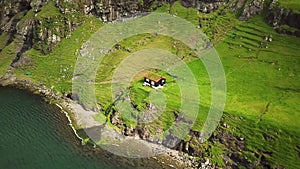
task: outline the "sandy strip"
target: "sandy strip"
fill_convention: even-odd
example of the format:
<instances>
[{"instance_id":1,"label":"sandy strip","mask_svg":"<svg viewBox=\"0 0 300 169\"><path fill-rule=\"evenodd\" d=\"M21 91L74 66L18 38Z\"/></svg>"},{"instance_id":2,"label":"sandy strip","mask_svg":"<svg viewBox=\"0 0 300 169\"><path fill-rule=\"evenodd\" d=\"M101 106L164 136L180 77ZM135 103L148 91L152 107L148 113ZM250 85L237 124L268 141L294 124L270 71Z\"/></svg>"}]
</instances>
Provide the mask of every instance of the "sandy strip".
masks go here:
<instances>
[{"instance_id":1,"label":"sandy strip","mask_svg":"<svg viewBox=\"0 0 300 169\"><path fill-rule=\"evenodd\" d=\"M70 108L71 106L72 112L73 112L75 116L75 120L77 124L78 125L83 127L84 128L90 128L101 125L92 117L97 114L98 114L97 112L85 110L80 104L73 103L69 103Z\"/></svg>"},{"instance_id":2,"label":"sandy strip","mask_svg":"<svg viewBox=\"0 0 300 169\"><path fill-rule=\"evenodd\" d=\"M145 158L152 157L156 159L159 156L163 156L167 158L167 162L169 167L176 168L184 166L186 168L193 168L191 162L187 163L190 159L189 155L181 153L176 150L171 149L159 144L152 143L142 139L137 135L135 137L125 136L119 133L107 125L103 126L92 117L97 114L97 112L85 110L80 104L72 103L68 103L68 104L75 116L75 120L76 124L82 126L88 136L102 148L113 153L117 155L122 156L133 158ZM92 138L98 138L95 140Z\"/></svg>"}]
</instances>

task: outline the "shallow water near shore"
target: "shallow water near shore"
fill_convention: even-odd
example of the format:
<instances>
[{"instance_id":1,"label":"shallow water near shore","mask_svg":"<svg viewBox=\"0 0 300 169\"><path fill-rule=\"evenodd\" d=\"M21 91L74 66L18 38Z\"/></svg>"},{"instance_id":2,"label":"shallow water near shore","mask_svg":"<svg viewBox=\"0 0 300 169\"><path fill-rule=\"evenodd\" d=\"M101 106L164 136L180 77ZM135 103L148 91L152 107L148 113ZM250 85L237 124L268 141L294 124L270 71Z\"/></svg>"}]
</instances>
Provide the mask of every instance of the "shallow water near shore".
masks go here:
<instances>
[{"instance_id":1,"label":"shallow water near shore","mask_svg":"<svg viewBox=\"0 0 300 169\"><path fill-rule=\"evenodd\" d=\"M33 95L29 92L9 87L0 87L0 168L26 168L30 169L37 168L73 168L71 169L95 168L169 168L158 163L153 159L129 159L117 156L98 148L94 149L90 146L82 146L80 141L77 139L68 123L67 117L62 113L58 107L45 103L40 96Z\"/></svg>"}]
</instances>

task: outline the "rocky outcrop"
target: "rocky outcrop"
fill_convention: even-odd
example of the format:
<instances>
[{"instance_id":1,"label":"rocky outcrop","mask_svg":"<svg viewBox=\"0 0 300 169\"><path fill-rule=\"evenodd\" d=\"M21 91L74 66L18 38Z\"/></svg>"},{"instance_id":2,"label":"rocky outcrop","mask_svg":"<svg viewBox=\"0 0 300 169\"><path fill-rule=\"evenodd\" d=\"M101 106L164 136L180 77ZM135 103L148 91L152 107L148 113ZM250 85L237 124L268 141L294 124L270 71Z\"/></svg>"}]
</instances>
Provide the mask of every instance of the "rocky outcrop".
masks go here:
<instances>
[{"instance_id":1,"label":"rocky outcrop","mask_svg":"<svg viewBox=\"0 0 300 169\"><path fill-rule=\"evenodd\" d=\"M29 90L30 91L41 96L43 96L44 99L49 101L52 100L57 100L57 101L62 99L62 96L59 95L59 93L55 93L50 89L45 86L46 85L42 83L36 84L31 81L30 80L17 78L11 71L8 71L4 76L0 78L0 86L12 86L21 89Z\"/></svg>"},{"instance_id":2,"label":"rocky outcrop","mask_svg":"<svg viewBox=\"0 0 300 169\"><path fill-rule=\"evenodd\" d=\"M28 62L23 58L23 53L32 48L39 50L45 54L49 53L59 42L74 30L74 23L71 28L72 29L68 29L68 20L65 16L60 17L54 13L49 13L49 16L40 16L42 8L47 6L48 10L51 8L56 8L54 4L50 1L46 0L37 0L32 2L23 0L15 0L11 1L5 0L0 2L0 5L4 7L1 11L0 18L1 16L1 33L10 37L5 43L7 46L13 42L16 43L16 57L11 65L14 67L19 67L23 65ZM61 23L57 25L54 23Z\"/></svg>"},{"instance_id":3,"label":"rocky outcrop","mask_svg":"<svg viewBox=\"0 0 300 169\"><path fill-rule=\"evenodd\" d=\"M0 5L4 8L1 8L0 16L1 20L0 22L1 28L0 30L1 34L6 34L10 38L5 42L6 46L13 42L14 41L18 44L15 49L16 57L15 61L16 60L21 56L23 52L30 48L32 44L30 41L32 41L33 37L32 31L33 29L32 25L34 21L29 19L25 21L21 19L26 15L28 11L32 9L32 6L30 5L30 1L20 0L15 0L11 1L5 0L0 2ZM20 26L20 22L21 23L27 26Z\"/></svg>"},{"instance_id":4,"label":"rocky outcrop","mask_svg":"<svg viewBox=\"0 0 300 169\"><path fill-rule=\"evenodd\" d=\"M233 8L234 10L241 9L242 9L241 13L239 17L240 20L247 20L254 16L259 14L263 12L265 13L267 22L278 32L281 33L293 35L300 37L300 13L292 10L281 7L279 2L278 1L278 0L267 1L263 0L255 0L251 1L247 0L237 0Z\"/></svg>"},{"instance_id":5,"label":"rocky outcrop","mask_svg":"<svg viewBox=\"0 0 300 169\"><path fill-rule=\"evenodd\" d=\"M251 18L251 17L259 14L263 11L265 2L263 1L265 0L255 0L248 2L250 1L240 0L241 5L244 1L244 6L241 14L239 18L241 20L247 20Z\"/></svg>"},{"instance_id":6,"label":"rocky outcrop","mask_svg":"<svg viewBox=\"0 0 300 169\"><path fill-rule=\"evenodd\" d=\"M10 29L14 29L16 23L19 21L23 14L22 13L27 11L31 9L30 2L30 0L2 0L0 3L1 8L0 11L0 19L1 33L6 30Z\"/></svg>"},{"instance_id":7,"label":"rocky outcrop","mask_svg":"<svg viewBox=\"0 0 300 169\"><path fill-rule=\"evenodd\" d=\"M138 12L151 11L164 4L168 2L167 1L163 1L143 0L144 1L138 0L101 0L97 1L93 0L86 0L82 1L74 0L69 0L67 4L67 6L65 1L56 0L56 4L60 10L63 14L69 13L73 11L80 11L82 14L87 15L94 15L98 17L102 20L106 22L107 21L112 21L122 17L134 14Z\"/></svg>"},{"instance_id":8,"label":"rocky outcrop","mask_svg":"<svg viewBox=\"0 0 300 169\"><path fill-rule=\"evenodd\" d=\"M50 53L63 38L67 38L71 36L71 34L82 22L82 20L77 19L75 20L71 19L67 16L63 16L57 15L59 16L48 17L41 19L35 19L34 32L33 44L33 48L40 51L44 54L46 54Z\"/></svg>"},{"instance_id":9,"label":"rocky outcrop","mask_svg":"<svg viewBox=\"0 0 300 169\"><path fill-rule=\"evenodd\" d=\"M253 16L260 14L263 10L265 2L264 0L200 0L202 1L196 0L182 0L181 3L184 7L191 7L196 9L203 13L209 13L213 12L217 10L221 7L228 6L235 12L241 11L240 16L239 18L242 20L246 20L252 17Z\"/></svg>"},{"instance_id":10,"label":"rocky outcrop","mask_svg":"<svg viewBox=\"0 0 300 169\"><path fill-rule=\"evenodd\" d=\"M267 20L269 24L275 28L275 30L281 33L293 35L300 37L300 13L296 12L292 10L280 7L280 5L277 0L273 0L269 7L267 11Z\"/></svg>"},{"instance_id":11,"label":"rocky outcrop","mask_svg":"<svg viewBox=\"0 0 300 169\"><path fill-rule=\"evenodd\" d=\"M105 0L107 1L103 1L100 3L95 3L95 10L94 10L97 16L98 16L104 21L112 21L117 19L121 17L121 16L125 16L133 14L139 11L143 11L142 4L137 1L119 1Z\"/></svg>"},{"instance_id":12,"label":"rocky outcrop","mask_svg":"<svg viewBox=\"0 0 300 169\"><path fill-rule=\"evenodd\" d=\"M232 2L233 1L227 0L201 0L203 1L195 0L182 0L181 2L182 6L189 8L190 7L194 8L198 10L203 13L210 13L218 9L223 6L228 4Z\"/></svg>"}]
</instances>

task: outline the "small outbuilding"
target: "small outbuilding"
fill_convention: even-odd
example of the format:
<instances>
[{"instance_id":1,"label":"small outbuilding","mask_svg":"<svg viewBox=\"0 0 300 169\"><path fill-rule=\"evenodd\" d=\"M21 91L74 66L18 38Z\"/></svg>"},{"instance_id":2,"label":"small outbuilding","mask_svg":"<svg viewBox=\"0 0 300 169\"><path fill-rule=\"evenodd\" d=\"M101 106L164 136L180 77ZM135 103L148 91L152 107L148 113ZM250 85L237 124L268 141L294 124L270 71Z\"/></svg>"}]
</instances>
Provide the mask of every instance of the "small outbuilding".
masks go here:
<instances>
[{"instance_id":1,"label":"small outbuilding","mask_svg":"<svg viewBox=\"0 0 300 169\"><path fill-rule=\"evenodd\" d=\"M121 45L120 44L116 44L115 47L116 50L120 50L121 49Z\"/></svg>"},{"instance_id":2,"label":"small outbuilding","mask_svg":"<svg viewBox=\"0 0 300 169\"><path fill-rule=\"evenodd\" d=\"M144 81L143 85L146 86L148 86L154 88L154 89L163 88L163 87L166 83L166 78L162 77L160 77L153 75L149 75L144 77ZM155 79L157 80L154 80Z\"/></svg>"}]
</instances>

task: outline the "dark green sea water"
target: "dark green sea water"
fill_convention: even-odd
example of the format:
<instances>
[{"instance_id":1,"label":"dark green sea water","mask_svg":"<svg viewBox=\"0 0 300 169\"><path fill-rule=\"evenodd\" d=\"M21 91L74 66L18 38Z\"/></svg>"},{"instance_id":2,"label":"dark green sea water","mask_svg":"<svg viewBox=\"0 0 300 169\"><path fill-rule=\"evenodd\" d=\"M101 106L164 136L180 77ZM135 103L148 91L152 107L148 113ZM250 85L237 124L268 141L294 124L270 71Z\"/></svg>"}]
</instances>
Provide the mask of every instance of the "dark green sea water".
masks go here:
<instances>
[{"instance_id":1,"label":"dark green sea water","mask_svg":"<svg viewBox=\"0 0 300 169\"><path fill-rule=\"evenodd\" d=\"M8 87L0 87L0 169L17 169L21 168L28 169L51 169L70 168L74 169L111 168L162 168L162 166L151 159L128 159L111 154L100 149L94 149L88 146L82 146L80 142L75 136L72 130L68 124L68 121L64 114L55 106L46 103L39 97L28 92Z\"/></svg>"}]
</instances>

